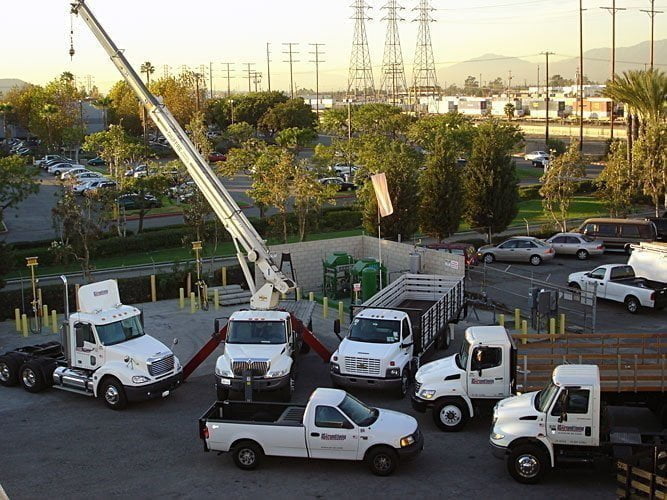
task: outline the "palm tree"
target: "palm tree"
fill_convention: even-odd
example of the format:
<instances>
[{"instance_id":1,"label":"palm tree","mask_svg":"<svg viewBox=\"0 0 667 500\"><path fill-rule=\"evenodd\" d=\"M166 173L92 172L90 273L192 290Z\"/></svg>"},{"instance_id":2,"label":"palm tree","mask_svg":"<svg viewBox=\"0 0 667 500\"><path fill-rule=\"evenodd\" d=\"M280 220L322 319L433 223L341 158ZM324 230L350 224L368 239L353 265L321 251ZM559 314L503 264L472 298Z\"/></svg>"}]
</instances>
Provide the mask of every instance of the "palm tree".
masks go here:
<instances>
[{"instance_id":1,"label":"palm tree","mask_svg":"<svg viewBox=\"0 0 667 500\"><path fill-rule=\"evenodd\" d=\"M52 139L52 121L54 117L59 111L58 105L50 104L46 104L42 107L41 114L45 120L47 125L48 141L49 148L53 146Z\"/></svg>"},{"instance_id":2,"label":"palm tree","mask_svg":"<svg viewBox=\"0 0 667 500\"><path fill-rule=\"evenodd\" d=\"M104 129L106 130L108 126L108 110L113 103L113 99L108 96L97 99L94 103L95 106L102 109L104 113Z\"/></svg>"},{"instance_id":3,"label":"palm tree","mask_svg":"<svg viewBox=\"0 0 667 500\"><path fill-rule=\"evenodd\" d=\"M3 101L0 105L0 113L3 117L3 137L6 141L7 137L7 114L13 112L14 106Z\"/></svg>"},{"instance_id":4,"label":"palm tree","mask_svg":"<svg viewBox=\"0 0 667 500\"><path fill-rule=\"evenodd\" d=\"M155 68L150 61L146 61L141 65L140 69L141 73L145 73L146 75L147 87L150 87L150 75L155 72ZM144 143L147 144L147 138L148 128L146 112L146 108L142 107L143 122L144 132Z\"/></svg>"}]
</instances>

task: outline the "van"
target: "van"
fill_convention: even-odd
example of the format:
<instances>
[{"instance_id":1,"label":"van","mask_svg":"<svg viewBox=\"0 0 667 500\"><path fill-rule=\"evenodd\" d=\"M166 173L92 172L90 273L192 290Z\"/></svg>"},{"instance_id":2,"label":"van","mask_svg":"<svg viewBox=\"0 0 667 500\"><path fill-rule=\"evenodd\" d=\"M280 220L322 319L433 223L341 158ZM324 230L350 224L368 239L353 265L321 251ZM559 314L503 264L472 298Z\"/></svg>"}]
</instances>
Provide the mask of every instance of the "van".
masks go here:
<instances>
[{"instance_id":1,"label":"van","mask_svg":"<svg viewBox=\"0 0 667 500\"><path fill-rule=\"evenodd\" d=\"M595 218L586 220L579 228L578 232L595 238L603 241L606 249L623 249L627 254L631 253L631 244L638 244L642 242L652 242L656 240L657 236L656 227L651 221L635 219Z\"/></svg>"}]
</instances>

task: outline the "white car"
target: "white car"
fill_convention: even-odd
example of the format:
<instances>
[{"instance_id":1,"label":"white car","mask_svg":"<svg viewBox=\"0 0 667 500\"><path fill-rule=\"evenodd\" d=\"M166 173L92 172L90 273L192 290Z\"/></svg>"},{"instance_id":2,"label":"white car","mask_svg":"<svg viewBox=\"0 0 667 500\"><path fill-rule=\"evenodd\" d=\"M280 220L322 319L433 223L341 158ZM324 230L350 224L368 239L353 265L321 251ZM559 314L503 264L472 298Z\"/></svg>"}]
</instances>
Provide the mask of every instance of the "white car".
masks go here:
<instances>
[{"instance_id":1,"label":"white car","mask_svg":"<svg viewBox=\"0 0 667 500\"><path fill-rule=\"evenodd\" d=\"M533 152L525 154L524 158L529 161L541 160L545 158L548 159L550 155L546 152L542 151L533 151Z\"/></svg>"},{"instance_id":2,"label":"white car","mask_svg":"<svg viewBox=\"0 0 667 500\"><path fill-rule=\"evenodd\" d=\"M82 165L66 163L64 162L53 165L46 170L51 173L57 177L60 177L62 173L66 172L75 168L84 168Z\"/></svg>"},{"instance_id":3,"label":"white car","mask_svg":"<svg viewBox=\"0 0 667 500\"><path fill-rule=\"evenodd\" d=\"M78 181L90 179L95 179L104 177L103 175L97 172L91 171L88 171L79 173L71 175L71 172L67 172L69 178L72 178Z\"/></svg>"},{"instance_id":4,"label":"white car","mask_svg":"<svg viewBox=\"0 0 667 500\"><path fill-rule=\"evenodd\" d=\"M65 171L60 174L60 179L63 180L71 179L75 178L75 176L86 172L90 172L87 168L79 166L72 168Z\"/></svg>"},{"instance_id":5,"label":"white car","mask_svg":"<svg viewBox=\"0 0 667 500\"><path fill-rule=\"evenodd\" d=\"M45 163L51 160L61 159L62 161L70 160L59 155L46 155L40 159L34 161L34 165L36 166L40 166L40 167Z\"/></svg>"},{"instance_id":6,"label":"white car","mask_svg":"<svg viewBox=\"0 0 667 500\"><path fill-rule=\"evenodd\" d=\"M82 195L87 191L91 189L97 189L100 185L104 183L109 182L107 178L99 177L95 178L84 179L72 186L72 190L75 194Z\"/></svg>"},{"instance_id":7,"label":"white car","mask_svg":"<svg viewBox=\"0 0 667 500\"><path fill-rule=\"evenodd\" d=\"M546 240L554 249L557 255L575 255L580 260L585 260L592 256L602 255L605 251L604 242L596 239L589 236L578 233L559 233Z\"/></svg>"}]
</instances>

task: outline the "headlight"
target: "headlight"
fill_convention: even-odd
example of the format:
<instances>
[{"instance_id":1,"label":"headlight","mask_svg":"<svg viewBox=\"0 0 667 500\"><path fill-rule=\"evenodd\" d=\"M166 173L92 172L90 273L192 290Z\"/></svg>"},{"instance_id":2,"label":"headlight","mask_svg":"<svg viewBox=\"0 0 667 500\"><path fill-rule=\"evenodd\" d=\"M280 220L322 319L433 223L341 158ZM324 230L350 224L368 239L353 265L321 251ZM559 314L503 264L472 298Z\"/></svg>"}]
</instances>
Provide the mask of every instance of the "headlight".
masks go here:
<instances>
[{"instance_id":1,"label":"headlight","mask_svg":"<svg viewBox=\"0 0 667 500\"><path fill-rule=\"evenodd\" d=\"M491 439L494 440L499 440L504 439L505 435L496 433L495 432L491 434Z\"/></svg>"},{"instance_id":2,"label":"headlight","mask_svg":"<svg viewBox=\"0 0 667 500\"><path fill-rule=\"evenodd\" d=\"M424 399L432 399L436 392L435 390L425 390L425 389L420 391L419 396L420 397Z\"/></svg>"},{"instance_id":3,"label":"headlight","mask_svg":"<svg viewBox=\"0 0 667 500\"><path fill-rule=\"evenodd\" d=\"M330 363L330 370L335 373L340 373L340 368L339 364L335 363Z\"/></svg>"},{"instance_id":4,"label":"headlight","mask_svg":"<svg viewBox=\"0 0 667 500\"><path fill-rule=\"evenodd\" d=\"M400 368L396 367L392 367L394 368L388 368L386 371L386 377L389 378L396 378L400 376Z\"/></svg>"},{"instance_id":5,"label":"headlight","mask_svg":"<svg viewBox=\"0 0 667 500\"><path fill-rule=\"evenodd\" d=\"M269 378L273 378L280 377L286 375L289 371L288 369L285 369L281 370L275 370L267 373L266 377Z\"/></svg>"},{"instance_id":6,"label":"headlight","mask_svg":"<svg viewBox=\"0 0 667 500\"><path fill-rule=\"evenodd\" d=\"M230 372L231 371L219 369L216 365L215 372L217 376L230 378L232 377L232 373Z\"/></svg>"},{"instance_id":7,"label":"headlight","mask_svg":"<svg viewBox=\"0 0 667 500\"><path fill-rule=\"evenodd\" d=\"M142 384L150 381L150 379L148 377L144 376L133 376L132 378L132 382L136 384Z\"/></svg>"},{"instance_id":8,"label":"headlight","mask_svg":"<svg viewBox=\"0 0 667 500\"><path fill-rule=\"evenodd\" d=\"M409 435L411 436L408 436L401 438L400 443L401 447L406 447L414 443L415 441L413 435Z\"/></svg>"}]
</instances>

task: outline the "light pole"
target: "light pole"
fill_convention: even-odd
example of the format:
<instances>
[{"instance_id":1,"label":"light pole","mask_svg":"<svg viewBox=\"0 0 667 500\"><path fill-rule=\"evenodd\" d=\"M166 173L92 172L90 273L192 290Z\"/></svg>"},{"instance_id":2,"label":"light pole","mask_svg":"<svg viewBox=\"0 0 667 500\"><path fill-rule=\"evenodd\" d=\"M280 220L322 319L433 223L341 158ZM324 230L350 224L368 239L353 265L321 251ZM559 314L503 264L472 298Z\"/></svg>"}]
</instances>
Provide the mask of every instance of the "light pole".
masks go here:
<instances>
[{"instance_id":1,"label":"light pole","mask_svg":"<svg viewBox=\"0 0 667 500\"><path fill-rule=\"evenodd\" d=\"M37 281L35 273L35 268L38 264L38 257L26 257L26 266L30 268L31 274L31 282L32 286L33 298L32 303L31 301L34 317L34 326L33 333L41 333L41 327L39 319L39 315L41 311L41 305L38 297L37 290Z\"/></svg>"},{"instance_id":2,"label":"light pole","mask_svg":"<svg viewBox=\"0 0 667 500\"><path fill-rule=\"evenodd\" d=\"M231 110L231 123L233 126L234 122L234 101L235 100L231 99L228 101L230 102Z\"/></svg>"},{"instance_id":3,"label":"light pole","mask_svg":"<svg viewBox=\"0 0 667 500\"><path fill-rule=\"evenodd\" d=\"M201 280L201 264L200 253L202 249L202 241L192 241L192 249L194 250L196 258L196 265L197 279L196 283L198 296L198 304L201 309L203 294L203 284Z\"/></svg>"}]
</instances>

